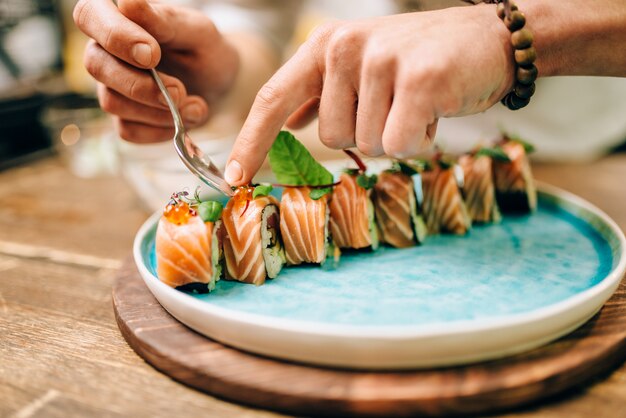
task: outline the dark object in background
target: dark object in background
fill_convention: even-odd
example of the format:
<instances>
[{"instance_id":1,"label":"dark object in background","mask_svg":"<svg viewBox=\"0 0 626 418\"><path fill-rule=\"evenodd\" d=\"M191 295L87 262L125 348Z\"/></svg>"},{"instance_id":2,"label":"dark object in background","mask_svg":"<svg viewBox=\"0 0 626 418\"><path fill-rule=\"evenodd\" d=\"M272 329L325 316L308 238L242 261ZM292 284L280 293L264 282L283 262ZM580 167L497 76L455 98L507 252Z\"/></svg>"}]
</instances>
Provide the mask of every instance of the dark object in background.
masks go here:
<instances>
[{"instance_id":1,"label":"dark object in background","mask_svg":"<svg viewBox=\"0 0 626 418\"><path fill-rule=\"evenodd\" d=\"M51 152L52 143L47 130L40 120L46 101L46 95L42 83L60 73L62 69L61 47L62 43L62 29L57 0L0 0L0 170ZM62 84L57 77L56 85Z\"/></svg>"},{"instance_id":2,"label":"dark object in background","mask_svg":"<svg viewBox=\"0 0 626 418\"><path fill-rule=\"evenodd\" d=\"M45 102L43 94L32 92L21 97L14 96L9 99L0 100L0 170L32 159L52 152L51 141L46 128L42 124L40 118Z\"/></svg>"}]
</instances>

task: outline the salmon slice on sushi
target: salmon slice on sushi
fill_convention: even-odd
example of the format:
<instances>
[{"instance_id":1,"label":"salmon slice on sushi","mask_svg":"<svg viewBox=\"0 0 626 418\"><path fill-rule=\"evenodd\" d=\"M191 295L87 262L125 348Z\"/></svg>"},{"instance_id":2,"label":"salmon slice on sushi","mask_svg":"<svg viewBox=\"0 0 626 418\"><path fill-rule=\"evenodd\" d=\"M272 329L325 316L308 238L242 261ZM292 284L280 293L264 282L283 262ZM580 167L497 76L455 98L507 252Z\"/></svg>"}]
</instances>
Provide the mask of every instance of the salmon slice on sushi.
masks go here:
<instances>
[{"instance_id":1,"label":"salmon slice on sushi","mask_svg":"<svg viewBox=\"0 0 626 418\"><path fill-rule=\"evenodd\" d=\"M510 161L494 161L493 173L496 192L496 198L499 206L503 213L528 213L534 211L537 205L537 195L535 186L528 157L528 153L532 151L532 146L521 141L505 138L498 144Z\"/></svg>"},{"instance_id":2,"label":"salmon slice on sushi","mask_svg":"<svg viewBox=\"0 0 626 418\"><path fill-rule=\"evenodd\" d=\"M327 257L335 257L336 253L334 245L330 235L329 228L330 211L329 206L329 195L325 195L317 199L312 199L310 195L311 189L307 187L284 187L280 207L280 227L285 249L287 264L296 265L304 263L325 264Z\"/></svg>"},{"instance_id":3,"label":"salmon slice on sushi","mask_svg":"<svg viewBox=\"0 0 626 418\"><path fill-rule=\"evenodd\" d=\"M373 250L377 249L379 245L378 233L375 218L375 211L371 198L372 190L377 180L377 175L367 175L365 166L358 156L348 150L344 150L357 164L359 168L347 170L341 174L338 183L335 187L330 205L330 221L331 233L336 245L342 249L362 249L369 248Z\"/></svg>"},{"instance_id":4,"label":"salmon slice on sushi","mask_svg":"<svg viewBox=\"0 0 626 418\"><path fill-rule=\"evenodd\" d=\"M340 253L332 238L329 225L330 213L330 203L334 186L332 174L316 161L304 146L290 133L281 131L269 152L270 165L283 190L280 206L280 227L285 250L286 261L288 265L317 264L334 267L338 262ZM326 262L332 260L331 264Z\"/></svg>"},{"instance_id":5,"label":"salmon slice on sushi","mask_svg":"<svg viewBox=\"0 0 626 418\"><path fill-rule=\"evenodd\" d=\"M157 276L164 283L179 290L205 293L213 290L222 273L221 221L220 216L222 205L218 202L199 202L191 204L183 200L183 193L178 193L173 195L162 216L158 223L155 241L156 245Z\"/></svg>"},{"instance_id":6,"label":"salmon slice on sushi","mask_svg":"<svg viewBox=\"0 0 626 418\"><path fill-rule=\"evenodd\" d=\"M285 258L279 226L279 204L276 198L270 195L254 195L254 187L243 186L237 189L234 195L224 208L222 216L223 230L223 249L225 264L225 279L258 285L264 284L267 278L273 279L277 277L285 262Z\"/></svg>"},{"instance_id":7,"label":"salmon slice on sushi","mask_svg":"<svg viewBox=\"0 0 626 418\"><path fill-rule=\"evenodd\" d=\"M423 213L429 234L437 234L442 232L463 235L469 231L472 223L463 200L457 176L453 164L436 157L431 163L425 164L425 170L421 173L423 196Z\"/></svg>"},{"instance_id":8,"label":"salmon slice on sushi","mask_svg":"<svg viewBox=\"0 0 626 418\"><path fill-rule=\"evenodd\" d=\"M417 198L416 187L421 188L421 179L413 180L420 174L402 162L396 162L390 170L383 171L379 176L373 190L373 200L380 241L397 248L402 248L422 244L427 234L426 226L421 213L421 205Z\"/></svg>"},{"instance_id":9,"label":"salmon slice on sushi","mask_svg":"<svg viewBox=\"0 0 626 418\"><path fill-rule=\"evenodd\" d=\"M463 171L463 179L462 192L468 213L473 222L485 224L500 222L501 216L496 198L496 194L493 176L493 170L494 160L506 162L508 158L501 149L497 148L481 148L469 154L463 155L459 158L458 163Z\"/></svg>"}]
</instances>

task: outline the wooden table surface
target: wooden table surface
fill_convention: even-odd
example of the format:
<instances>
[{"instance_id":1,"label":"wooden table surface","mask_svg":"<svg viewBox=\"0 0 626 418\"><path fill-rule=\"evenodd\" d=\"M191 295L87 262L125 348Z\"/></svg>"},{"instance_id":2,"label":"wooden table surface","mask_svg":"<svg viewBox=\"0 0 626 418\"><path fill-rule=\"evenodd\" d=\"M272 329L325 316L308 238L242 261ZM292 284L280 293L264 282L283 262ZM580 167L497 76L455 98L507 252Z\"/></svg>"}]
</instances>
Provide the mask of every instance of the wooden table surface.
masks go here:
<instances>
[{"instance_id":1,"label":"wooden table surface","mask_svg":"<svg viewBox=\"0 0 626 418\"><path fill-rule=\"evenodd\" d=\"M186 387L157 372L131 350L119 332L114 319L110 296L114 272L129 255L134 234L147 215L129 187L120 177L86 180L73 177L56 157L0 173L0 417L68 417L72 416L193 417L278 417L275 413L251 409L217 399ZM544 165L535 167L535 177L580 195L603 209L626 231L626 153L611 156L597 162L583 165ZM626 416L626 364L589 385L546 402L502 415L508 417L607 417Z\"/></svg>"}]
</instances>

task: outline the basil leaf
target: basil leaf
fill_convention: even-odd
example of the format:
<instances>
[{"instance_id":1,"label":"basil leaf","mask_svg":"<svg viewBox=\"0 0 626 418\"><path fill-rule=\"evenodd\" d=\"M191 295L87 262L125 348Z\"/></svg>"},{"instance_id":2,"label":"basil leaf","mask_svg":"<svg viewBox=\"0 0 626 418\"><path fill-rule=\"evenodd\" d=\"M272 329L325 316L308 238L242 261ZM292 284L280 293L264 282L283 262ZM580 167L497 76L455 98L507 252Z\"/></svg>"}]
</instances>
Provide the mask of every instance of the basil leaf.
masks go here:
<instances>
[{"instance_id":1,"label":"basil leaf","mask_svg":"<svg viewBox=\"0 0 626 418\"><path fill-rule=\"evenodd\" d=\"M328 188L321 188L311 189L309 195L310 198L314 200L318 200L319 199L325 195L331 192L332 188L330 187L326 187Z\"/></svg>"},{"instance_id":2,"label":"basil leaf","mask_svg":"<svg viewBox=\"0 0 626 418\"><path fill-rule=\"evenodd\" d=\"M275 175L279 183L290 185L312 186L329 184L333 183L333 177L331 173L314 159L306 148L290 133L286 131L281 131L278 135L269 152L269 160L271 168Z\"/></svg>"},{"instance_id":3,"label":"basil leaf","mask_svg":"<svg viewBox=\"0 0 626 418\"><path fill-rule=\"evenodd\" d=\"M503 162L511 162L510 158L507 155L502 148L498 147L491 148L482 148L477 151L474 156L476 157L485 156L489 157L495 160Z\"/></svg>"},{"instance_id":4,"label":"basil leaf","mask_svg":"<svg viewBox=\"0 0 626 418\"><path fill-rule=\"evenodd\" d=\"M377 180L377 175L370 175L370 176L363 174L362 174L358 176L357 175L356 182L359 186L364 188L367 189L371 189L376 184Z\"/></svg>"},{"instance_id":5,"label":"basil leaf","mask_svg":"<svg viewBox=\"0 0 626 418\"><path fill-rule=\"evenodd\" d=\"M259 196L267 196L273 190L273 186L269 184L261 184L254 187L252 198L253 196L253 199Z\"/></svg>"},{"instance_id":6,"label":"basil leaf","mask_svg":"<svg viewBox=\"0 0 626 418\"><path fill-rule=\"evenodd\" d=\"M199 204L197 208L198 213L201 218L204 222L214 222L220 219L222 212L223 206L220 202L214 201L206 201Z\"/></svg>"}]
</instances>

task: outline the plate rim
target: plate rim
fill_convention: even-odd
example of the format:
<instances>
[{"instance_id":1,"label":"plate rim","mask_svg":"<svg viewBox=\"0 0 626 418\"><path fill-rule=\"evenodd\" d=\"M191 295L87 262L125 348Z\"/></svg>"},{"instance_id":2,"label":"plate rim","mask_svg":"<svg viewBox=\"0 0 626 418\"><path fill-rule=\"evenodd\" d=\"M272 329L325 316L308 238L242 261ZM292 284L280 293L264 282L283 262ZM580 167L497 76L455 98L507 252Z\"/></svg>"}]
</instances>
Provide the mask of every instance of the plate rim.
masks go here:
<instances>
[{"instance_id":1,"label":"plate rim","mask_svg":"<svg viewBox=\"0 0 626 418\"><path fill-rule=\"evenodd\" d=\"M155 226L162 213L158 210L145 221L136 234L133 246L133 254L136 265L145 283L163 307L160 300L151 287L156 286L169 297L215 318L220 318L243 325L283 332L306 334L312 336L329 336L355 339L398 340L408 340L455 335L463 335L527 325L534 322L557 316L588 300L593 299L613 288L611 292L604 297L600 308L615 291L626 271L626 238L622 230L605 212L581 197L557 187L536 181L538 192L556 200L557 204L567 203L572 206L594 216L608 227L608 231L601 230L588 219L576 213L572 213L571 208L563 208L569 213L587 223L611 245L611 238L606 236L607 232L617 239L617 251L612 247L613 257L620 257L607 275L593 286L558 302L529 311L476 320L468 319L440 323L399 325L369 325L337 324L281 318L235 310L211 304L169 287L152 274L145 264L142 250L145 240Z\"/></svg>"}]
</instances>

